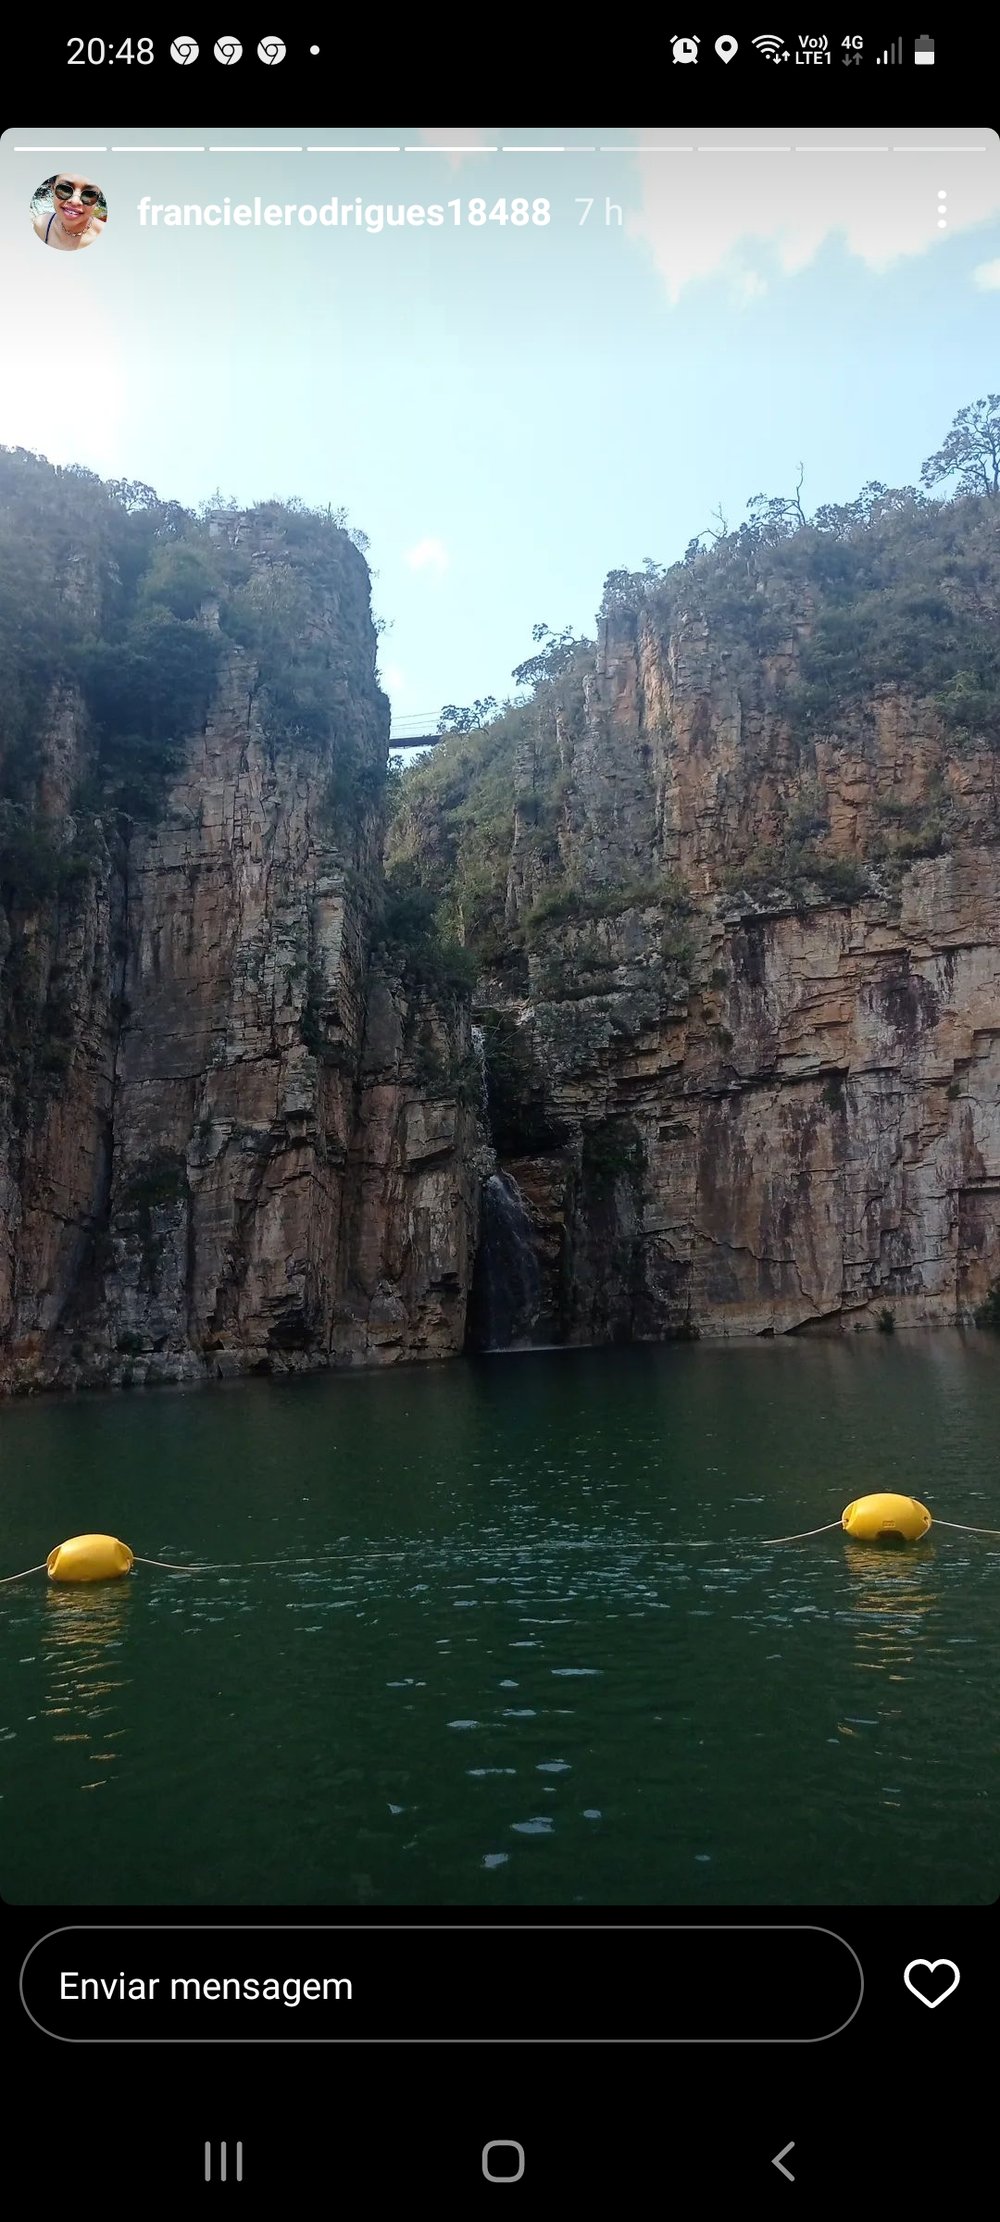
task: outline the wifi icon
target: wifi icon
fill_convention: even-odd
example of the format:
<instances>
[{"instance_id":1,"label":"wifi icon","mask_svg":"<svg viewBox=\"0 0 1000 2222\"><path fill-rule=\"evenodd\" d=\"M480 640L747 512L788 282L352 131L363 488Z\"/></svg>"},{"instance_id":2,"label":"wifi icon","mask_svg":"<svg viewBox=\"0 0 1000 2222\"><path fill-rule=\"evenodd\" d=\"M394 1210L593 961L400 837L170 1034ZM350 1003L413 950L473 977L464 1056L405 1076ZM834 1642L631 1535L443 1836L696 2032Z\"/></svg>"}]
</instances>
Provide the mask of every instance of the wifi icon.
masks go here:
<instances>
[{"instance_id":1,"label":"wifi icon","mask_svg":"<svg viewBox=\"0 0 1000 2222\"><path fill-rule=\"evenodd\" d=\"M752 43L765 59L774 60L781 54L784 44L782 37L774 35L761 35L753 38Z\"/></svg>"}]
</instances>

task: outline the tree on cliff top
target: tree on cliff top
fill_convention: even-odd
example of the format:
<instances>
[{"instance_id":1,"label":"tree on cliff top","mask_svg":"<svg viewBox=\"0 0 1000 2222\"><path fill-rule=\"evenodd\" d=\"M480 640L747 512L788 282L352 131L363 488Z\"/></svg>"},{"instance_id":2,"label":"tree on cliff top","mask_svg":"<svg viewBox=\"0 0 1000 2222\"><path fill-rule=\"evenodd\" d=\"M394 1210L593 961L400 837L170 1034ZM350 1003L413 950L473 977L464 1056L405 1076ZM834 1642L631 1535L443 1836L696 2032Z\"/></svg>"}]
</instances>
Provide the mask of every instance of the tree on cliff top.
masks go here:
<instances>
[{"instance_id":1,"label":"tree on cliff top","mask_svg":"<svg viewBox=\"0 0 1000 2222\"><path fill-rule=\"evenodd\" d=\"M450 704L442 706L437 729L440 734L453 733L468 733L488 725L499 708L495 697L476 699L472 705L464 706Z\"/></svg>"},{"instance_id":2,"label":"tree on cliff top","mask_svg":"<svg viewBox=\"0 0 1000 2222\"><path fill-rule=\"evenodd\" d=\"M960 408L941 448L924 462L921 473L922 484L928 488L957 474L959 493L1000 498L1000 394L990 394Z\"/></svg>"},{"instance_id":3,"label":"tree on cliff top","mask_svg":"<svg viewBox=\"0 0 1000 2222\"><path fill-rule=\"evenodd\" d=\"M514 668L512 676L519 687L538 688L547 681L558 679L569 670L583 650L591 649L594 643L575 635L571 626L565 626L557 633L545 623L536 623L532 628L532 639L538 645L535 654ZM659 570L650 559L646 559L647 570Z\"/></svg>"}]
</instances>

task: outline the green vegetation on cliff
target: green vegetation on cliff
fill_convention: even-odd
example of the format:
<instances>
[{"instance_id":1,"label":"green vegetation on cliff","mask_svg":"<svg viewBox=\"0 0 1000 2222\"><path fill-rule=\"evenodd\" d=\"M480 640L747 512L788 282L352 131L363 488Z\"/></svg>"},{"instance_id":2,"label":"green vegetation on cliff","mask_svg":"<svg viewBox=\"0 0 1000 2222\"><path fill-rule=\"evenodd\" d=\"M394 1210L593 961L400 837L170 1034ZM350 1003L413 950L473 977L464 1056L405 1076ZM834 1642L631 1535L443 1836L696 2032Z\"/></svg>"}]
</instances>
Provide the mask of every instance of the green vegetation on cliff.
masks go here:
<instances>
[{"instance_id":1,"label":"green vegetation on cliff","mask_svg":"<svg viewBox=\"0 0 1000 2222\"><path fill-rule=\"evenodd\" d=\"M76 931L89 891L100 881L108 892L114 961L124 956L122 897L130 842L157 827L188 743L204 726L225 658L236 675L235 714L243 717L238 675L244 671L246 703L279 771L279 751L305 751L320 768L320 835L349 850L381 802L386 753L374 687L375 633L369 616L366 568L339 515L271 501L246 514L216 497L196 515L132 482L104 482L87 469L57 468L22 450L0 450L0 1063L26 1110L52 1096L72 1060L74 1031L60 1003L56 978L62 935ZM353 675L367 669L373 682L368 708L359 714Z\"/></svg>"},{"instance_id":2,"label":"green vegetation on cliff","mask_svg":"<svg viewBox=\"0 0 1000 2222\"><path fill-rule=\"evenodd\" d=\"M923 489L869 483L854 501L805 514L801 482L791 497L754 496L744 523L731 531L723 518L669 567L647 560L639 572L611 571L604 585L599 646L537 626L538 654L514 669L519 693L504 705L447 706L444 739L399 784L388 857L425 889L442 932L467 945L484 971L524 976L524 958L562 927L661 903L666 934L682 956L676 877L653 869L643 878L596 872L592 819L581 799L577 747L588 720L607 756L588 771L606 781L612 820L617 766L613 731L597 724L606 657L647 651L668 671L673 643L703 640L746 715L781 724L797 771L784 777L784 823L771 843L723 864L719 889L765 902L777 889L792 904L852 903L914 861L950 847L957 823L955 800L932 770L921 797L877 802L862 848L846 854L832 842L828 806L816 783L816 748L867 747L886 699L908 704L944 752L1000 747L1000 498L995 480L1000 441L1000 397L990 396L960 412L942 448L923 467ZM935 499L927 490L945 479L957 485L952 498ZM657 735L661 753L670 751L669 715Z\"/></svg>"},{"instance_id":3,"label":"green vegetation on cliff","mask_svg":"<svg viewBox=\"0 0 1000 2222\"><path fill-rule=\"evenodd\" d=\"M387 875L386 895L378 940L380 954L390 967L396 967L412 984L423 985L439 992L473 987L477 969L472 952L440 930L437 902L431 889L421 886L413 869L402 863Z\"/></svg>"},{"instance_id":4,"label":"green vegetation on cliff","mask_svg":"<svg viewBox=\"0 0 1000 2222\"><path fill-rule=\"evenodd\" d=\"M115 829L156 822L187 738L203 724L226 646L237 643L253 656L253 688L265 732L274 740L321 750L330 757L330 819L376 799L384 776L378 755L338 721L339 671L336 652L316 614L325 589L335 595L346 565L359 562L340 515L272 501L245 515L216 498L198 516L130 481L105 482L81 467L57 468L24 451L0 450L0 801L19 814L20 836L7 817L5 886L28 902L36 895L38 848L47 838L39 816L43 748L63 712L85 720L82 772L67 802L77 818L97 815ZM63 846L63 827L51 829L57 848ZM25 864L18 880L18 848Z\"/></svg>"},{"instance_id":5,"label":"green vegetation on cliff","mask_svg":"<svg viewBox=\"0 0 1000 2222\"><path fill-rule=\"evenodd\" d=\"M22 451L0 451L0 797L29 814L36 810L44 744L67 702L81 703L91 723L90 773L72 804L145 819L154 814L175 762L175 746L205 709L215 670L219 642L198 621L202 600L213 589L221 566L187 544L187 538L208 531L175 504L161 503L149 488L120 482L106 484L82 468L57 469Z\"/></svg>"}]
</instances>

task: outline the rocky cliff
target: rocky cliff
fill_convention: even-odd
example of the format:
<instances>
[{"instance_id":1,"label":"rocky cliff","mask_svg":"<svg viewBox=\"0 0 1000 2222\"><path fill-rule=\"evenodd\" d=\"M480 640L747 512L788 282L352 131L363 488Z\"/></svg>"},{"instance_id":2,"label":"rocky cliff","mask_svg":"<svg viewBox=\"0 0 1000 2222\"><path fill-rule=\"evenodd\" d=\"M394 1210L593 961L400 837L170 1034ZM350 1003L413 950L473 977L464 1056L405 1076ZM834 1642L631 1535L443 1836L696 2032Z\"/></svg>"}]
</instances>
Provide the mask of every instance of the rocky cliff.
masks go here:
<instances>
[{"instance_id":1,"label":"rocky cliff","mask_svg":"<svg viewBox=\"0 0 1000 2222\"><path fill-rule=\"evenodd\" d=\"M659 579L611 577L598 641L552 659L560 667L489 733L455 736L412 779L392 838L395 870L422 872L481 953L480 998L500 1171L516 1184L534 1225L541 1291L527 1340L579 1342L969 1321L1000 1272L1000 742L996 647L1000 584L1000 502L934 504L901 497L788 536L738 536ZM516 792L504 830L504 778Z\"/></svg>"},{"instance_id":2,"label":"rocky cliff","mask_svg":"<svg viewBox=\"0 0 1000 2222\"><path fill-rule=\"evenodd\" d=\"M462 1347L478 1217L477 1092L461 1085L471 1057L468 994L419 973L385 938L381 850L389 707L377 686L367 564L339 523L274 509L197 521L157 504L146 489L110 489L23 457L7 460L2 492L8 584L27 575L24 616L10 600L4 662L0 909L0 1377L7 1388L126 1384L448 1354Z\"/></svg>"},{"instance_id":3,"label":"rocky cliff","mask_svg":"<svg viewBox=\"0 0 1000 2222\"><path fill-rule=\"evenodd\" d=\"M377 682L367 565L341 520L278 504L193 518L149 492L10 456L0 459L0 1386L10 1389L134 1384L446 1356L467 1348L969 1321L1000 1280L1000 500L933 502L879 488L810 524L771 511L668 571L610 575L596 642L554 635L521 672L522 695L485 729L453 734L397 786L386 780L388 707Z\"/></svg>"}]
</instances>

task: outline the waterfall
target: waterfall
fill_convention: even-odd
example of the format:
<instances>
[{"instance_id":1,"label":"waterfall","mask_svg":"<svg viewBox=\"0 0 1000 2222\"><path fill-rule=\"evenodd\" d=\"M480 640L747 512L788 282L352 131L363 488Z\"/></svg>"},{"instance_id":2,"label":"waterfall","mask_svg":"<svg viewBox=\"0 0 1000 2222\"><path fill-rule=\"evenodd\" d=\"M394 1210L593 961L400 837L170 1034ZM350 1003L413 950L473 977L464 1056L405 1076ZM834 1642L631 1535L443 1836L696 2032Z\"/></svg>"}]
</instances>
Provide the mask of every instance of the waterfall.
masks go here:
<instances>
[{"instance_id":1,"label":"waterfall","mask_svg":"<svg viewBox=\"0 0 1000 2222\"><path fill-rule=\"evenodd\" d=\"M483 1182L479 1239L470 1302L469 1337L472 1346L486 1352L531 1347L542 1308L542 1288L535 1230L523 1196L512 1176L499 1170L492 1134L485 1033L482 1025L472 1024L471 1039L480 1074L480 1118L484 1144L477 1165Z\"/></svg>"},{"instance_id":2,"label":"waterfall","mask_svg":"<svg viewBox=\"0 0 1000 2222\"><path fill-rule=\"evenodd\" d=\"M489 1351L529 1347L541 1307L541 1278L532 1222L518 1185L508 1174L497 1171L484 1183L481 1230L473 1296L473 1339L479 1348Z\"/></svg>"},{"instance_id":3,"label":"waterfall","mask_svg":"<svg viewBox=\"0 0 1000 2222\"><path fill-rule=\"evenodd\" d=\"M480 1105L482 1118L485 1129L489 1133L489 1102L484 1028L474 1023L471 1028L471 1038L474 1055L478 1065L480 1077Z\"/></svg>"}]
</instances>

